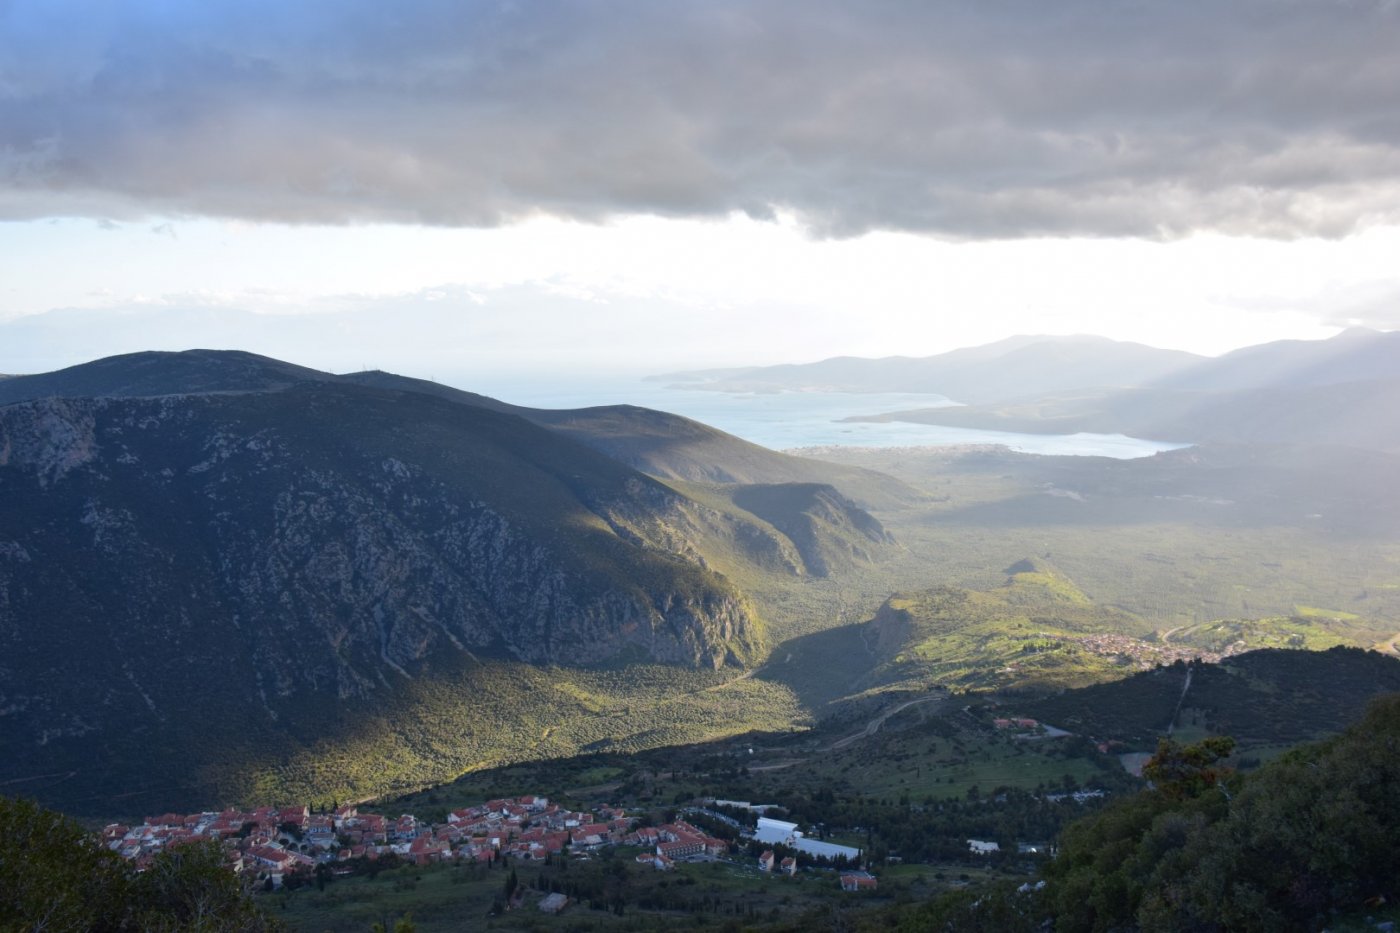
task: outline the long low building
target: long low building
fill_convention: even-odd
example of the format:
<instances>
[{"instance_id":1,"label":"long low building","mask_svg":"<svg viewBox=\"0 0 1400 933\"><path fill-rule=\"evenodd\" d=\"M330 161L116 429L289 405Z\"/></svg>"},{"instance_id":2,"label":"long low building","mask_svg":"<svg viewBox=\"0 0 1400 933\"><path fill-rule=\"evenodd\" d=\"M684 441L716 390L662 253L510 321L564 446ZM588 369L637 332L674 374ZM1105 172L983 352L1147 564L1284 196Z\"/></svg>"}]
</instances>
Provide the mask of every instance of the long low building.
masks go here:
<instances>
[{"instance_id":1,"label":"long low building","mask_svg":"<svg viewBox=\"0 0 1400 933\"><path fill-rule=\"evenodd\" d=\"M797 829L797 824L763 817L759 819L754 837L757 841L770 845L776 844L785 846L818 858L834 859L841 857L854 861L860 859L861 851L856 848L805 838L802 832Z\"/></svg>"}]
</instances>

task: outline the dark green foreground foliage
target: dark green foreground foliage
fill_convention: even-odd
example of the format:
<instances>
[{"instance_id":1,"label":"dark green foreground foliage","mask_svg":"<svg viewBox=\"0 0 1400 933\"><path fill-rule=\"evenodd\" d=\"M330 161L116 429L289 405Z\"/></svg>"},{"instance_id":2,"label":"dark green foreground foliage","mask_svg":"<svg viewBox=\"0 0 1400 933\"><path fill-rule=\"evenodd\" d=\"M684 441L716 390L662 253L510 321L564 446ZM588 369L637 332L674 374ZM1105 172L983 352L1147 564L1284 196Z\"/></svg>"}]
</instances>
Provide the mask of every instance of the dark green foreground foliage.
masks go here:
<instances>
[{"instance_id":1,"label":"dark green foreground foliage","mask_svg":"<svg viewBox=\"0 0 1400 933\"><path fill-rule=\"evenodd\" d=\"M1375 700L1363 720L1332 740L1298 748L1246 777L1218 767L1219 756L1229 752L1229 740L1213 739L1187 748L1165 740L1151 765L1158 786L1074 823L1062 835L1059 854L1047 867L1044 891L1017 891L1014 883L952 894L930 903L885 913L871 929L1034 931L1050 920L1055 931L1249 931L1318 930L1400 896L1400 708L1400 693Z\"/></svg>"},{"instance_id":2,"label":"dark green foreground foliage","mask_svg":"<svg viewBox=\"0 0 1400 933\"><path fill-rule=\"evenodd\" d=\"M1375 701L1362 721L1334 739L1296 750L1244 780L1212 781L1206 760L1195 773L1178 766L1177 779L1075 825L1065 834L1061 854L1050 870L1059 930L1101 930L1135 924L1146 930L1188 930L1197 929L1268 930L1321 928L1335 912L1362 910L1369 899L1400 897L1400 713L1400 694Z\"/></svg>"},{"instance_id":3,"label":"dark green foreground foliage","mask_svg":"<svg viewBox=\"0 0 1400 933\"><path fill-rule=\"evenodd\" d=\"M160 854L146 871L139 874L69 818L25 800L0 798L0 933L31 931L114 933L118 931L198 931L202 933L250 933L282 929L281 925L263 916L243 890L239 878L225 868L222 850L216 844L190 844Z\"/></svg>"}]
</instances>

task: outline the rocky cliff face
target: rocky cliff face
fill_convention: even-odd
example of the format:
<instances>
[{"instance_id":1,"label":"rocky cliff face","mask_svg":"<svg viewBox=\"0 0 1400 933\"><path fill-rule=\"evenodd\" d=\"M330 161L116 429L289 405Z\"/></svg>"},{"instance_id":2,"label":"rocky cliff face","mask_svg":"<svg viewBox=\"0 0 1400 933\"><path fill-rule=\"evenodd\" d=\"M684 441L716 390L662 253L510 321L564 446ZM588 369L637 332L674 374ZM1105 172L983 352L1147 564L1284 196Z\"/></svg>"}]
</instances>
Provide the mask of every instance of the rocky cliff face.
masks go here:
<instances>
[{"instance_id":1,"label":"rocky cliff face","mask_svg":"<svg viewBox=\"0 0 1400 933\"><path fill-rule=\"evenodd\" d=\"M735 588L705 568L688 535L691 511L686 500L657 482L519 418L402 393L320 384L262 393L119 399L42 399L0 407L0 728L7 741L39 742L109 728L128 714L174 721L191 714L191 697L199 697L202 715L284 716L309 694L366 697L394 686L440 653L468 653L542 663L590 663L629 658L714 667L750 659L760 640L757 626Z\"/></svg>"},{"instance_id":2,"label":"rocky cliff face","mask_svg":"<svg viewBox=\"0 0 1400 933\"><path fill-rule=\"evenodd\" d=\"M237 351L118 356L54 373L4 379L0 413L0 785L76 811L112 815L130 806L204 806L216 801L376 793L446 779L485 762L578 751L617 739L642 748L715 733L712 711L743 704L740 669L763 655L762 626L730 579L834 574L877 561L892 543L876 521L828 485L788 481L825 474L826 466L764 451L683 419L625 407L580 413L547 413L387 374L336 376ZM779 481L765 487L695 485L673 477L686 464ZM671 453L655 477L638 471L630 453L644 441ZM857 486L898 500L882 485L861 474Z\"/></svg>"}]
</instances>

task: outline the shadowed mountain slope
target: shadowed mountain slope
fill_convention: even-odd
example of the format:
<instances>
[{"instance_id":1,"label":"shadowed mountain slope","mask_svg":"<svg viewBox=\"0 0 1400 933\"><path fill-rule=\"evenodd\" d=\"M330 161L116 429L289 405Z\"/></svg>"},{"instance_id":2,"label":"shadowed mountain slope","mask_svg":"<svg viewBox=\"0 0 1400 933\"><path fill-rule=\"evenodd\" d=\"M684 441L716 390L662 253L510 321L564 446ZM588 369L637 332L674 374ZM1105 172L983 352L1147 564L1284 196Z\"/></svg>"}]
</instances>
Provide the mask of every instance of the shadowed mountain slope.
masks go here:
<instances>
[{"instance_id":1,"label":"shadowed mountain slope","mask_svg":"<svg viewBox=\"0 0 1400 933\"><path fill-rule=\"evenodd\" d=\"M424 381L382 372L365 372L339 377L354 382L429 393L466 404L478 405L515 414L556 431L643 472L662 479L705 484L760 484L813 483L838 485L842 492L871 507L891 507L919 499L917 491L883 473L775 452L693 420L675 414L629 405L598 406L580 409L549 410L510 405L497 400Z\"/></svg>"},{"instance_id":2,"label":"shadowed mountain slope","mask_svg":"<svg viewBox=\"0 0 1400 933\"><path fill-rule=\"evenodd\" d=\"M879 522L829 485L790 483L773 485L748 485L731 487L728 491L733 503L772 526L795 545L809 574L822 577L872 563L894 539Z\"/></svg>"},{"instance_id":3,"label":"shadowed mountain slope","mask_svg":"<svg viewBox=\"0 0 1400 933\"><path fill-rule=\"evenodd\" d=\"M786 725L794 715L782 694L741 676L767 649L764 627L735 579L822 575L875 557L885 544L880 525L830 487L814 485L774 515L793 535L717 493L703 502L562 432L515 413L524 409L430 384L368 373L361 380L318 373L248 354L201 351L177 354L136 354L41 377L6 379L25 400L0 405L0 711L0 782L91 813L121 799L250 799L249 794L361 794L451 776L482 762L575 751L601 740L632 748L706 735L741 721ZM664 425L673 419L640 409L621 409L628 418ZM774 464L809 462L771 453ZM734 703L749 712L720 715Z\"/></svg>"},{"instance_id":4,"label":"shadowed mountain slope","mask_svg":"<svg viewBox=\"0 0 1400 933\"><path fill-rule=\"evenodd\" d=\"M361 693L439 650L494 651L527 661L596 660L635 652L658 661L715 664L748 656L758 634L737 592L709 571L687 535L699 536L695 505L655 481L518 418L410 394L325 384L303 384L281 392L140 399L47 399L0 408L0 535L6 560L0 618L5 618L15 678L33 670L51 639L100 637L120 657L143 657L188 638L181 649L211 661L234 643L282 646L291 681L344 695ZM62 618L64 627L39 626L40 618Z\"/></svg>"},{"instance_id":5,"label":"shadowed mountain slope","mask_svg":"<svg viewBox=\"0 0 1400 933\"><path fill-rule=\"evenodd\" d=\"M3 780L74 771L80 777L53 792L96 795L128 785L101 777L104 768L130 777L143 759L171 780L219 782L250 761L248 743L266 750L307 731L309 719L331 724L350 740L384 717L417 735L421 708L446 709L432 682L456 692L460 666L484 661L579 664L663 662L704 669L749 663L761 652L762 630L742 593L707 567L701 552L720 518L649 477L521 418L419 395L317 381L277 391L139 398L47 398L0 407L0 710ZM419 746L382 774L418 773ZM431 753L461 769L460 753ZM132 758L137 736L145 743L145 756Z\"/></svg>"},{"instance_id":6,"label":"shadowed mountain slope","mask_svg":"<svg viewBox=\"0 0 1400 933\"><path fill-rule=\"evenodd\" d=\"M138 397L219 392L252 392L282 389L299 382L335 382L430 395L459 404L516 415L553 430L643 472L659 478L701 483L830 483L870 507L888 507L915 500L920 496L904 484L878 472L781 454L679 415L628 405L603 406L571 410L533 409L425 380L379 371L331 374L240 351L194 350L179 352L148 352L112 357L50 373L8 377L0 381L0 404L44 397Z\"/></svg>"}]
</instances>

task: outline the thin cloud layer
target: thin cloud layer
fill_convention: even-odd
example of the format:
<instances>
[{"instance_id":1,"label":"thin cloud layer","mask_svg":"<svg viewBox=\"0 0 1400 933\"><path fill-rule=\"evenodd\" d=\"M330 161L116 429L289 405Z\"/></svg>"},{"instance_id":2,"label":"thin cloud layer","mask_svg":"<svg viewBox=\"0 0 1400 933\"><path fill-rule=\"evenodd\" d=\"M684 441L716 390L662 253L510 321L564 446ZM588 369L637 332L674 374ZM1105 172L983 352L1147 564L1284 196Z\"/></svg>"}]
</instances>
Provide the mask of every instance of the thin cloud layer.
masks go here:
<instances>
[{"instance_id":1,"label":"thin cloud layer","mask_svg":"<svg viewBox=\"0 0 1400 933\"><path fill-rule=\"evenodd\" d=\"M1343 235L1367 224L1400 222L1400 6L1377 0L1178 0L1172 3L1018 0L929 4L800 0L471 3L430 0L356 2L0 0L0 217L202 215L282 222L501 225L540 213L593 221L631 213L691 217L792 213L820 237L889 228L971 238L1061 235L1175 237L1203 231L1278 237Z\"/></svg>"}]
</instances>

